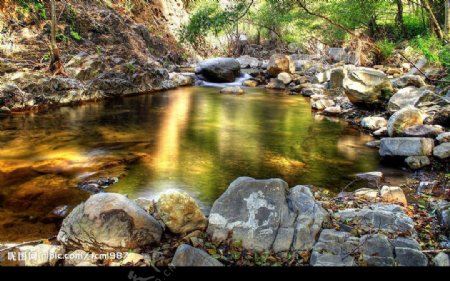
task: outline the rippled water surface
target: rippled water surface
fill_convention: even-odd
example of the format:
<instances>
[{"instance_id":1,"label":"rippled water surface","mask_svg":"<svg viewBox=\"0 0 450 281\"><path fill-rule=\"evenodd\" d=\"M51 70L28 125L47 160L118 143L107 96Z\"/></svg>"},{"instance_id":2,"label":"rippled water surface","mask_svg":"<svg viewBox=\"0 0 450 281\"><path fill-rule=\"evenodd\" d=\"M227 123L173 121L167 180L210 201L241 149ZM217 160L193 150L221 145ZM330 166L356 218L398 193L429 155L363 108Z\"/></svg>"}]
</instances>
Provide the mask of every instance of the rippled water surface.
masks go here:
<instances>
[{"instance_id":1,"label":"rippled water surface","mask_svg":"<svg viewBox=\"0 0 450 281\"><path fill-rule=\"evenodd\" d=\"M8 241L47 237L56 234L58 224L51 213L54 208L63 205L74 206L90 195L76 188L77 183L93 178L118 176L121 180L106 191L128 194L130 198L154 196L162 191L173 188L186 191L199 200L205 210L214 202L234 179L240 176L260 178L281 177L292 186L298 184L311 184L337 191L350 182L355 173L376 170L380 162L376 151L364 146L372 138L347 126L345 122L313 114L310 109L309 101L303 97L280 95L257 89L248 90L245 96L220 95L218 88L201 88L191 87L161 93L90 104L78 107L56 109L49 112L25 116L21 115L0 119L0 241Z\"/></svg>"}]
</instances>

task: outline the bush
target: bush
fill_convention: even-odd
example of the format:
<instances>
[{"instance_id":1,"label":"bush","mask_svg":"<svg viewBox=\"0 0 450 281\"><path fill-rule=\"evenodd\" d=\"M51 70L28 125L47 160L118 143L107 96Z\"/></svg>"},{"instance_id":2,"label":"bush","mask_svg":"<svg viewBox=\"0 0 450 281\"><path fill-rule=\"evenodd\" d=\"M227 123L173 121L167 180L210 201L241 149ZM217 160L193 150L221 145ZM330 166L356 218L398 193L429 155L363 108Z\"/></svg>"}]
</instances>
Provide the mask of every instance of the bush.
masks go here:
<instances>
[{"instance_id":1,"label":"bush","mask_svg":"<svg viewBox=\"0 0 450 281\"><path fill-rule=\"evenodd\" d=\"M418 36L412 40L411 41L410 43L412 47L425 56L425 58L431 62L439 63L440 65L440 59L439 54L442 49L442 44L440 40L434 36L431 36L428 35L424 36Z\"/></svg>"},{"instance_id":2,"label":"bush","mask_svg":"<svg viewBox=\"0 0 450 281\"><path fill-rule=\"evenodd\" d=\"M383 61L386 60L393 55L393 53L396 47L396 43L392 42L385 39L383 40L378 41L374 44L380 49L381 60L382 59Z\"/></svg>"}]
</instances>

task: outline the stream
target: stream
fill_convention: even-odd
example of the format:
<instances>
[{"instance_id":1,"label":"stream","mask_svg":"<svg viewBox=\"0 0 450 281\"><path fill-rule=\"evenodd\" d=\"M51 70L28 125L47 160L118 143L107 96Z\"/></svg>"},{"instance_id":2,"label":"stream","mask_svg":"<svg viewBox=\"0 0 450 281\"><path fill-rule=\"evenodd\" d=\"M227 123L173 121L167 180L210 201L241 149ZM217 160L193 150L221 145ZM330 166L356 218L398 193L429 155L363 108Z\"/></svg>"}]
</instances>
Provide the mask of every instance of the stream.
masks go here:
<instances>
[{"instance_id":1,"label":"stream","mask_svg":"<svg viewBox=\"0 0 450 281\"><path fill-rule=\"evenodd\" d=\"M355 173L387 169L380 166L378 152L364 145L373 138L351 127L341 120L314 114L311 110L309 100L305 97L284 95L259 89L246 89L246 94L241 96L221 95L216 87L187 87L165 92L87 104L79 107L62 107L46 112L23 115L14 115L0 120L0 241L23 241L56 235L61 220L55 217L55 208L72 208L87 198L91 194L76 187L78 183L94 178L119 177L119 182L108 187L105 191L126 194L131 198L146 197L151 198L168 189L183 190L198 200L205 213L233 180L240 176L248 176L256 178L283 178L291 187L298 184L310 184L337 192L353 180Z\"/></svg>"}]
</instances>

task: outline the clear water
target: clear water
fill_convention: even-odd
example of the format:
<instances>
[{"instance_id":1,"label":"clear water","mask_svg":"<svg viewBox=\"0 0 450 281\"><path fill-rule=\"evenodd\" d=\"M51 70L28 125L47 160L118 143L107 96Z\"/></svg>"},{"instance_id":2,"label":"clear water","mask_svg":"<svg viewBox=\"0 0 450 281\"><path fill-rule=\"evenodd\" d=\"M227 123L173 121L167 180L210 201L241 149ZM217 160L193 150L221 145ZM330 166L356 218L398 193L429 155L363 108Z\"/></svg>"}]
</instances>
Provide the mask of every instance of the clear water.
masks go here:
<instances>
[{"instance_id":1,"label":"clear water","mask_svg":"<svg viewBox=\"0 0 450 281\"><path fill-rule=\"evenodd\" d=\"M234 179L240 176L249 176L257 178L282 178L291 186L299 184L309 184L337 191L349 183L355 173L378 170L379 158L377 151L364 146L372 138L349 127L345 122L317 115L311 112L309 100L303 97L283 95L258 89L247 89L247 93L241 96L221 95L218 88L190 87L161 93L88 104L83 106L58 108L46 113L12 116L0 120L0 241L13 241L46 237L57 234L58 224L48 218L55 207L63 205L74 206L87 198L89 194L76 188L76 184L91 177L119 177L120 181L106 190L126 194L131 198L152 197L167 189L180 189L189 193L199 201L203 208L208 209Z\"/></svg>"}]
</instances>

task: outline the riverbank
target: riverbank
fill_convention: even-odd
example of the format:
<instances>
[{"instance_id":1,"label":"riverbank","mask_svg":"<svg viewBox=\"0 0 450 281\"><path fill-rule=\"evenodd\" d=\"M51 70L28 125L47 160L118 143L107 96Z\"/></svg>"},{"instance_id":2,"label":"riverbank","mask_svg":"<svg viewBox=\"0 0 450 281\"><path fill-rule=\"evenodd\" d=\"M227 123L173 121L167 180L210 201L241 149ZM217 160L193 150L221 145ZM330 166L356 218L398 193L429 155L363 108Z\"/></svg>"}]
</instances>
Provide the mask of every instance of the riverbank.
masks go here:
<instances>
[{"instance_id":1,"label":"riverbank","mask_svg":"<svg viewBox=\"0 0 450 281\"><path fill-rule=\"evenodd\" d=\"M54 266L191 266L247 266L251 265L268 266L422 266L445 266L449 262L448 244L439 242L442 236L448 235L448 224L441 219L448 219L445 200L435 200L428 202L426 206L408 201L401 188L386 185L377 190L374 185L383 186L382 174L373 173L356 176L369 187L336 196L310 186L289 187L282 179L259 180L243 177L236 179L213 205L210 214L206 217L193 199L183 192L172 191L163 193L155 200L140 198L133 201L122 195L111 193L102 193L92 196L73 210L66 218L56 238L17 245L4 245L1 251L3 255L3 265ZM28 258L24 260L11 260L21 252ZM33 259L33 255L42 258ZM135 223L128 224L129 219Z\"/></svg>"}]
</instances>

